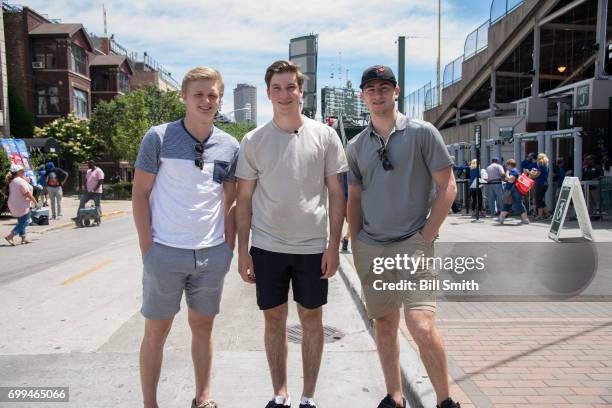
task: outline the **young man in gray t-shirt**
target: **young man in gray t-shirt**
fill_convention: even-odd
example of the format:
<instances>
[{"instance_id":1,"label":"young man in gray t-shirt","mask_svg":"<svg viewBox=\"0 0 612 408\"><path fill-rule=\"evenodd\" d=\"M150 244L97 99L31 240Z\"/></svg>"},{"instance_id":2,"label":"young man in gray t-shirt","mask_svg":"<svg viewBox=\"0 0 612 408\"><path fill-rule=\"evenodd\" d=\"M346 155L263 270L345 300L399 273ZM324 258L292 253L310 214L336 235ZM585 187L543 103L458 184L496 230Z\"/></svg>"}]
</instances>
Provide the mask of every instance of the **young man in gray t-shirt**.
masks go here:
<instances>
[{"instance_id":1,"label":"young man in gray t-shirt","mask_svg":"<svg viewBox=\"0 0 612 408\"><path fill-rule=\"evenodd\" d=\"M380 281L396 283L407 278L417 281L434 279L433 272L422 267L408 274L397 265L381 272L378 260L384 260L385 267L398 256L433 256L433 241L455 198L456 187L452 169L452 162L440 133L429 123L407 118L396 110L395 101L400 91L394 75L389 67L377 65L364 70L361 83L361 96L371 112L371 120L367 128L351 140L347 148L347 157L350 169L349 176L348 220L355 267L361 281L368 314L375 322L377 346L388 394L380 403L379 408L407 407L402 394L397 336L400 319L400 309L403 305L406 324L417 345L437 396L438 406L442 408L455 408L460 406L449 398L447 359L442 339L435 325L435 292L431 290L410 290L403 293L395 290L380 290Z\"/></svg>"},{"instance_id":2,"label":"young man in gray t-shirt","mask_svg":"<svg viewBox=\"0 0 612 408\"><path fill-rule=\"evenodd\" d=\"M265 346L275 395L265 408L286 408L291 405L287 385L287 347L286 324L288 309L288 294L290 284L303 330L302 352L304 385L299 408L312 408L316 406L313 399L323 350L322 308L327 301L328 281L337 271L339 263L339 246L345 209L342 174L348 170L346 159L339 137L332 128L300 115L300 105L305 77L296 64L288 61L277 61L268 68L265 76L268 96L272 103L274 117L271 121L247 134L243 139L236 174L238 178L237 223L239 250L239 272L244 282L256 284L257 302L265 317ZM327 221L328 215L330 235L327 242ZM252 230L251 247L249 252L249 234ZM326 206L329 194L329 212Z\"/></svg>"}]
</instances>

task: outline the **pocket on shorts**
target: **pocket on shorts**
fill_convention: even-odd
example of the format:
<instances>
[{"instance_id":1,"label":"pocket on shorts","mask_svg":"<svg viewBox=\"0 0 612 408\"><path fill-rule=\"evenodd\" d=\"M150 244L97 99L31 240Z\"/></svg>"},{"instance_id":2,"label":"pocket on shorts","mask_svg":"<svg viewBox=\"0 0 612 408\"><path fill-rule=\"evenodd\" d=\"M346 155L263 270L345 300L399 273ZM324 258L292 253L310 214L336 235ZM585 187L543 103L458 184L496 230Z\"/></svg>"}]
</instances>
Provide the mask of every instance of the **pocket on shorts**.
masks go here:
<instances>
[{"instance_id":1,"label":"pocket on shorts","mask_svg":"<svg viewBox=\"0 0 612 408\"><path fill-rule=\"evenodd\" d=\"M216 160L214 162L213 176L213 180L217 183L222 184L225 179L227 178L228 170L229 172L230 163L226 161Z\"/></svg>"}]
</instances>

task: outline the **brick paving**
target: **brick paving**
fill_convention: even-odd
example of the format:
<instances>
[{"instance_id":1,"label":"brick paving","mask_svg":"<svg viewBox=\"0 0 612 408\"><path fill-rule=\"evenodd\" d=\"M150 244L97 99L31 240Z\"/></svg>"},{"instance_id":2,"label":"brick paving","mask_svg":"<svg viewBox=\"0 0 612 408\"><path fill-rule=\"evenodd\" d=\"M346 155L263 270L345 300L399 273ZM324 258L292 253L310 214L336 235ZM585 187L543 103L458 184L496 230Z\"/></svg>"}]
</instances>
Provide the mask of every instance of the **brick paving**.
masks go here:
<instances>
[{"instance_id":1,"label":"brick paving","mask_svg":"<svg viewBox=\"0 0 612 408\"><path fill-rule=\"evenodd\" d=\"M612 407L612 308L609 302L544 303L540 302L490 302L472 303L438 302L438 326L444 337L449 357L449 373L453 383L452 392L462 403L462 407L583 407ZM406 327L402 326L403 333L410 339Z\"/></svg>"}]
</instances>

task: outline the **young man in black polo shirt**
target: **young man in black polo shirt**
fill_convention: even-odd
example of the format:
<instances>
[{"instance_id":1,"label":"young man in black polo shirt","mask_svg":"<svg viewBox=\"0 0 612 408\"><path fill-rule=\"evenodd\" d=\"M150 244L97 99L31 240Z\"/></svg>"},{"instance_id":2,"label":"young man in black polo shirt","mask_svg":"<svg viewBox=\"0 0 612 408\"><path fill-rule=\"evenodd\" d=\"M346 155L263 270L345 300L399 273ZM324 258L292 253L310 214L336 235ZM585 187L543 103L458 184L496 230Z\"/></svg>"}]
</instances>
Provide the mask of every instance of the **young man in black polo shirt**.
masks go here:
<instances>
[{"instance_id":1,"label":"young man in black polo shirt","mask_svg":"<svg viewBox=\"0 0 612 408\"><path fill-rule=\"evenodd\" d=\"M379 291L374 288L374 279L393 279L403 276L398 266L381 273L374 269L375 258L394 258L399 254L433 256L433 241L455 198L456 189L451 160L440 133L430 123L409 119L396 110L395 101L400 91L390 67L377 65L364 70L361 83L362 98L370 110L371 122L367 128L350 141L346 151L349 167L349 181L348 218L355 267L361 281L369 317L375 319L376 341L388 394L380 403L379 408L406 407L406 402L402 395L399 358L398 330L400 319L400 307L404 307L406 325L419 348L420 354L437 396L438 407L447 408L460 407L449 396L447 360L442 339L435 325L434 313L436 309L435 291L410 291L398 294L394 291ZM407 277L417 280L434 278L433 272L424 268L418 268ZM435 186L437 193L432 195Z\"/></svg>"}]
</instances>

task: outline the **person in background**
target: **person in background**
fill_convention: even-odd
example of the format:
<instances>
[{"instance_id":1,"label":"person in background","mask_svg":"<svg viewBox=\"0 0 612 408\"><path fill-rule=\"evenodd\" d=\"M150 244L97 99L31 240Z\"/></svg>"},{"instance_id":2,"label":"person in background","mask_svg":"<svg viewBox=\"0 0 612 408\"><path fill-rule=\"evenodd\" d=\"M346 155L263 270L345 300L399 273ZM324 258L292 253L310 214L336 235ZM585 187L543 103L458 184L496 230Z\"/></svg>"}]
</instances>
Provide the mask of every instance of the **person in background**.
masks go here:
<instances>
[{"instance_id":1,"label":"person in background","mask_svg":"<svg viewBox=\"0 0 612 408\"><path fill-rule=\"evenodd\" d=\"M17 218L17 224L5 239L11 246L15 246L14 237L18 235L21 239L21 244L28 244L32 242L26 239L26 229L30 221L30 205L38 203L32 193L33 191L31 184L25 179L25 170L22 165L12 164L10 168L10 172L6 177L6 183L8 187L8 206L12 216Z\"/></svg>"},{"instance_id":2,"label":"person in background","mask_svg":"<svg viewBox=\"0 0 612 408\"><path fill-rule=\"evenodd\" d=\"M508 159L506 162L506 175L505 179L506 183L504 186L504 203L499 219L500 224L504 224L505 219L512 208L513 214L520 214L521 220L521 224L529 224L529 222L526 209L523 203L523 197L514 185L520 174L516 167L517 163L514 159Z\"/></svg>"},{"instance_id":3,"label":"person in background","mask_svg":"<svg viewBox=\"0 0 612 408\"><path fill-rule=\"evenodd\" d=\"M46 186L46 169L44 164L39 166L38 173L38 183L42 188L42 206L47 206L48 204L48 192Z\"/></svg>"},{"instance_id":4,"label":"person in background","mask_svg":"<svg viewBox=\"0 0 612 408\"><path fill-rule=\"evenodd\" d=\"M540 153L537 157L537 167L531 170L530 175L535 181L535 193L536 209L537 213L536 220L548 219L550 216L545 200L545 196L548 189L549 163L549 159L545 153Z\"/></svg>"},{"instance_id":5,"label":"person in background","mask_svg":"<svg viewBox=\"0 0 612 408\"><path fill-rule=\"evenodd\" d=\"M486 169L488 176L487 184L486 186L489 205L489 211L491 216L499 215L503 205L503 191L502 182L505 177L505 171L498 158L494 157L491 161L491 163Z\"/></svg>"},{"instance_id":6,"label":"person in background","mask_svg":"<svg viewBox=\"0 0 612 408\"><path fill-rule=\"evenodd\" d=\"M470 164L470 170L469 174L470 178L470 200L471 204L472 216L476 216L477 211L482 211L481 217L484 216L483 200L482 193L483 184L478 185L478 182L475 180L479 177L478 164L477 159L473 159Z\"/></svg>"},{"instance_id":7,"label":"person in background","mask_svg":"<svg viewBox=\"0 0 612 408\"><path fill-rule=\"evenodd\" d=\"M525 172L529 172L532 168L536 167L536 154L534 153L530 153L528 154L527 154L525 159L521 162L521 171Z\"/></svg>"},{"instance_id":8,"label":"person in background","mask_svg":"<svg viewBox=\"0 0 612 408\"><path fill-rule=\"evenodd\" d=\"M79 209L85 208L86 203L90 200L93 200L97 209L98 214L102 215L101 206L102 185L104 181L104 172L97 166L93 160L89 160L87 163L88 167L85 178L85 186L86 192L80 196L80 200Z\"/></svg>"},{"instance_id":9,"label":"person in background","mask_svg":"<svg viewBox=\"0 0 612 408\"><path fill-rule=\"evenodd\" d=\"M55 166L53 162L49 161L46 166L46 179L45 181L51 204L51 219L58 219L63 216L61 203L63 196L63 187L68 177L68 173L60 168Z\"/></svg>"},{"instance_id":10,"label":"person in background","mask_svg":"<svg viewBox=\"0 0 612 408\"><path fill-rule=\"evenodd\" d=\"M582 181L595 181L600 179L604 174L602 167L598 163L597 156L590 154L585 157L585 164L583 168L583 172ZM596 209L599 210L599 185L588 185L589 197L589 210L590 212Z\"/></svg>"},{"instance_id":11,"label":"person in background","mask_svg":"<svg viewBox=\"0 0 612 408\"><path fill-rule=\"evenodd\" d=\"M341 251L346 252L348 251L349 237L349 230L347 226L346 232L342 238L341 245ZM348 204L348 173L344 173L343 176L344 190L344 194L345 200Z\"/></svg>"}]
</instances>

